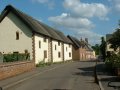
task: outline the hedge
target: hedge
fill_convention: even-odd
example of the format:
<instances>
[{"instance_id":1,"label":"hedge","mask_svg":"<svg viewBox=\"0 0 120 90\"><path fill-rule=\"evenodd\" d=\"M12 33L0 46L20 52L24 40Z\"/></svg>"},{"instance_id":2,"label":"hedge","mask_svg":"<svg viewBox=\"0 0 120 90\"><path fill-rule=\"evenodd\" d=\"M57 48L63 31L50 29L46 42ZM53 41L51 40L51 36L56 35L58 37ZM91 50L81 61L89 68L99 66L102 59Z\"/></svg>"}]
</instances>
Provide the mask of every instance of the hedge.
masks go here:
<instances>
[{"instance_id":1,"label":"hedge","mask_svg":"<svg viewBox=\"0 0 120 90\"><path fill-rule=\"evenodd\" d=\"M19 61L26 60L30 60L30 54L28 53L23 53L25 54L21 53L23 54L19 53L15 53L11 54L3 54L3 62L10 62Z\"/></svg>"}]
</instances>

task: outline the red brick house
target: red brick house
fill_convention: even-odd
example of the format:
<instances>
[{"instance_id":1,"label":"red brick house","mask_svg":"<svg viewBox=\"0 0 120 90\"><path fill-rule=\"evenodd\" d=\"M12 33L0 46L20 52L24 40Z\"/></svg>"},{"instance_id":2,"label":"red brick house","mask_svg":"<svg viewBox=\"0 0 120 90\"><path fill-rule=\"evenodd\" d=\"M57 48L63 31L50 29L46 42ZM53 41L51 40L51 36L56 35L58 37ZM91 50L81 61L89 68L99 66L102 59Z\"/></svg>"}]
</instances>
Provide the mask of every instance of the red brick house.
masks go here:
<instances>
[{"instance_id":1,"label":"red brick house","mask_svg":"<svg viewBox=\"0 0 120 90\"><path fill-rule=\"evenodd\" d=\"M72 53L73 60L77 60L82 61L90 60L94 58L95 58L95 53L93 49L91 47L89 43L88 45L88 39L87 38L84 40L81 39L79 40L76 38L68 35L68 38L72 41L73 45L72 50L73 55Z\"/></svg>"}]
</instances>

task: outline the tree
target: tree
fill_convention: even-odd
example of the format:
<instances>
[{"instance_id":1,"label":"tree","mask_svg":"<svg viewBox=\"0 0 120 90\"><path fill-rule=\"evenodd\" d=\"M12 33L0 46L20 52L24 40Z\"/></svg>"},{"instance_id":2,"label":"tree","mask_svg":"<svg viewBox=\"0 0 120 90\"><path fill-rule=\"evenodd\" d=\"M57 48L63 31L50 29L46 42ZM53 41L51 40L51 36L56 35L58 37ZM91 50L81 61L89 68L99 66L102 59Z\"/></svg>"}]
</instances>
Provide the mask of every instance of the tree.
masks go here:
<instances>
[{"instance_id":1,"label":"tree","mask_svg":"<svg viewBox=\"0 0 120 90\"><path fill-rule=\"evenodd\" d=\"M105 37L101 37L101 40L100 51L103 58L103 61L105 61L106 57L106 42L104 38Z\"/></svg>"},{"instance_id":2,"label":"tree","mask_svg":"<svg viewBox=\"0 0 120 90\"><path fill-rule=\"evenodd\" d=\"M120 47L120 28L118 28L117 27L116 32L113 33L111 38L109 40L110 45L111 43L111 48L115 49L113 50L118 50L116 49Z\"/></svg>"},{"instance_id":3,"label":"tree","mask_svg":"<svg viewBox=\"0 0 120 90\"><path fill-rule=\"evenodd\" d=\"M95 51L96 55L99 55L100 45L99 44L95 44L95 46L92 46L93 50Z\"/></svg>"}]
</instances>

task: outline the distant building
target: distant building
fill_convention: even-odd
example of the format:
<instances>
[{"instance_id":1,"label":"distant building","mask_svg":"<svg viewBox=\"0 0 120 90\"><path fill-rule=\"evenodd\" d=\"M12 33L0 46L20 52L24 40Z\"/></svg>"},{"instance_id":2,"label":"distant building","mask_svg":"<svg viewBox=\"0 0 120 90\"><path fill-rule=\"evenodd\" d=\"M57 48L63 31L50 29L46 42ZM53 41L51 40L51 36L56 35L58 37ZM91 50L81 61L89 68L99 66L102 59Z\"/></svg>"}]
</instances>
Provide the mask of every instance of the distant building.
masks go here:
<instances>
[{"instance_id":1,"label":"distant building","mask_svg":"<svg viewBox=\"0 0 120 90\"><path fill-rule=\"evenodd\" d=\"M113 52L117 54L119 52L119 48L115 51L112 47L111 49L111 45L109 41L112 37L112 34L106 34L106 52L108 53L112 53Z\"/></svg>"},{"instance_id":2,"label":"distant building","mask_svg":"<svg viewBox=\"0 0 120 90\"><path fill-rule=\"evenodd\" d=\"M88 39L87 38L84 40L80 39L79 41L77 38L70 36L67 37L72 41L73 45L72 52L74 53L72 54L73 60L78 60L83 61L90 60L95 58L95 52L88 43Z\"/></svg>"},{"instance_id":3,"label":"distant building","mask_svg":"<svg viewBox=\"0 0 120 90\"><path fill-rule=\"evenodd\" d=\"M109 52L113 52L115 50L109 46L111 46L111 44L109 43L109 39L112 37L112 34L106 34L106 51Z\"/></svg>"}]
</instances>

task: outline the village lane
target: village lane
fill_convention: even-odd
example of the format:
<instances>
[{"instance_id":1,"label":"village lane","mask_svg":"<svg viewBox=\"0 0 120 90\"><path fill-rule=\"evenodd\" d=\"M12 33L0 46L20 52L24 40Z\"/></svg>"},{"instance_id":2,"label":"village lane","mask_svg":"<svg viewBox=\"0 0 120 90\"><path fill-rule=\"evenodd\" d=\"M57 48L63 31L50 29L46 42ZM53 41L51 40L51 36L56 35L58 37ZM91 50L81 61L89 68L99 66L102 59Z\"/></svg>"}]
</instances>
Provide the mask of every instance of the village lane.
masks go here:
<instances>
[{"instance_id":1,"label":"village lane","mask_svg":"<svg viewBox=\"0 0 120 90\"><path fill-rule=\"evenodd\" d=\"M7 89L5 90L100 90L98 85L95 83L94 82L94 73L93 73L95 62L71 62L69 63L68 63L62 65L61 63L61 66L57 68L53 69L50 70L39 75L35 77L18 84L14 86Z\"/></svg>"}]
</instances>

